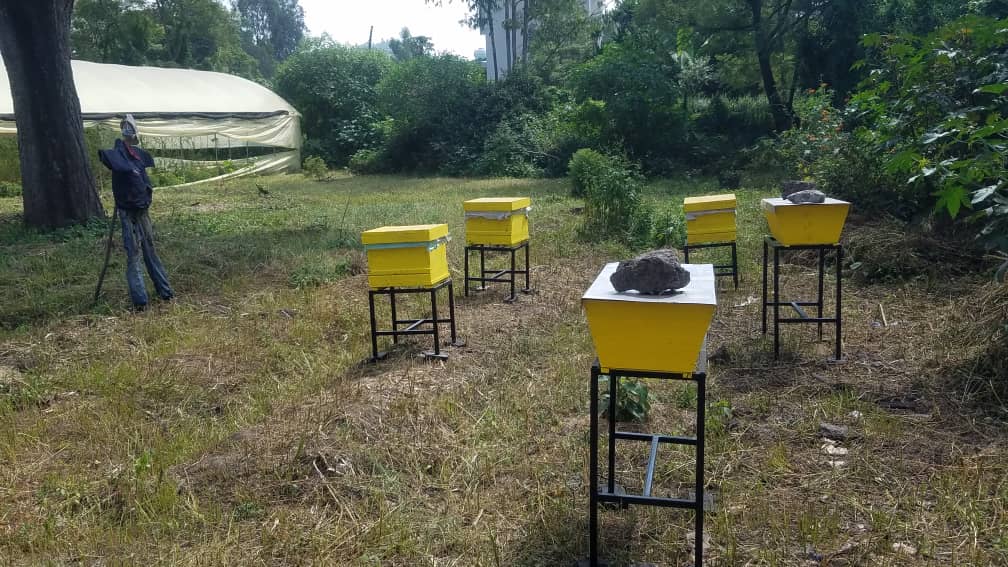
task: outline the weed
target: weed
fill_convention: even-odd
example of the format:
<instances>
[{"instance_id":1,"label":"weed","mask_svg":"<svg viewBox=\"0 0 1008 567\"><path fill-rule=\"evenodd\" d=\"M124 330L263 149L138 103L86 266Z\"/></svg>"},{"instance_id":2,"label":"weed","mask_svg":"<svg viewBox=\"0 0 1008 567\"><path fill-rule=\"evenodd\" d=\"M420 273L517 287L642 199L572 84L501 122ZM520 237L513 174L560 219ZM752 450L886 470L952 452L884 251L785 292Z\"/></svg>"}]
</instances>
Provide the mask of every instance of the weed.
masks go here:
<instances>
[{"instance_id":1,"label":"weed","mask_svg":"<svg viewBox=\"0 0 1008 567\"><path fill-rule=\"evenodd\" d=\"M321 181L327 178L330 172L327 164L321 157L315 156L309 156L304 159L302 167L304 174L317 181Z\"/></svg>"},{"instance_id":2,"label":"weed","mask_svg":"<svg viewBox=\"0 0 1008 567\"><path fill-rule=\"evenodd\" d=\"M625 421L646 422L651 408L651 402L649 398L649 390L646 384L636 379L628 378L622 378L617 382L616 403L616 421ZM600 411L602 416L607 417L610 400L609 377L600 377Z\"/></svg>"}]
</instances>

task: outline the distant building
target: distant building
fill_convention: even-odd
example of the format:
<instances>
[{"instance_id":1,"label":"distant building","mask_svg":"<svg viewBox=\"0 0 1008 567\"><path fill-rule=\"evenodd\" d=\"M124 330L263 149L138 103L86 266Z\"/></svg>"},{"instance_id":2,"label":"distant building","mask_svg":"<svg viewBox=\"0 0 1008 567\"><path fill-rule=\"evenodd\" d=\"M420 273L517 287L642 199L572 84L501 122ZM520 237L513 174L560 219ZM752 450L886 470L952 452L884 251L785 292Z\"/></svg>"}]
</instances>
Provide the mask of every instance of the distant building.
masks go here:
<instances>
[{"instance_id":1,"label":"distant building","mask_svg":"<svg viewBox=\"0 0 1008 567\"><path fill-rule=\"evenodd\" d=\"M511 30L506 30L504 26L505 16L504 0L498 0L500 6L492 12L489 22L481 28L481 34L485 36L486 44L484 58L486 62L487 76L490 81L495 80L495 70L497 79L502 79L507 75L511 68L512 59L519 60L524 42L524 34L521 24ZM595 14L600 7L604 0L579 0L588 14ZM516 14L510 16L513 22L523 22L524 1L516 7ZM513 42L512 54L508 52L508 39L509 31ZM529 26L531 32L534 28L534 21ZM492 41L490 29L491 25L493 30Z\"/></svg>"}]
</instances>

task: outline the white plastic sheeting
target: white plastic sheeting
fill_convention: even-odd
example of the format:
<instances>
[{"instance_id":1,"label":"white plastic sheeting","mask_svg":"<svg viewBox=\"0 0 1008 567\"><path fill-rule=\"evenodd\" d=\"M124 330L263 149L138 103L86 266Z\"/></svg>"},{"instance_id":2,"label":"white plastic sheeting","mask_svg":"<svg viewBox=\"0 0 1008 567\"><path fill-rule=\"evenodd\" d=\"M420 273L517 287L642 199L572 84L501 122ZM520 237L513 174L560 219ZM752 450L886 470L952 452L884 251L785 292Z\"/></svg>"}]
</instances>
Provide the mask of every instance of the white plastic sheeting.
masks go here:
<instances>
[{"instance_id":1,"label":"white plastic sheeting","mask_svg":"<svg viewBox=\"0 0 1008 567\"><path fill-rule=\"evenodd\" d=\"M141 138L158 138L150 142L151 147L222 148L252 146L285 148L283 162L298 167L301 138L298 112L282 98L263 86L248 80L227 74L196 70L129 66L72 61L74 79L81 105L85 126L101 126L118 132L119 120L128 113L136 117ZM0 134L16 134L13 103L5 67L0 69Z\"/></svg>"}]
</instances>

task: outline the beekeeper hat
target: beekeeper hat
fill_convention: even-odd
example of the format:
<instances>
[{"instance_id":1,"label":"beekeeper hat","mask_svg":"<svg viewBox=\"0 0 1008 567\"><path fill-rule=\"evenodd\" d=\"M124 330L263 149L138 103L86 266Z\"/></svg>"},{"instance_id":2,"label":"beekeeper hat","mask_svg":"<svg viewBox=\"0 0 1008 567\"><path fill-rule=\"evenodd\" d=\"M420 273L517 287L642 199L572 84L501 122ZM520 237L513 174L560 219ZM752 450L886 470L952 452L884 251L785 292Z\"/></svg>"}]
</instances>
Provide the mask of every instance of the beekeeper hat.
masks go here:
<instances>
[{"instance_id":1,"label":"beekeeper hat","mask_svg":"<svg viewBox=\"0 0 1008 567\"><path fill-rule=\"evenodd\" d=\"M120 124L121 132L123 137L138 137L138 130L136 122L132 114L127 114Z\"/></svg>"}]
</instances>

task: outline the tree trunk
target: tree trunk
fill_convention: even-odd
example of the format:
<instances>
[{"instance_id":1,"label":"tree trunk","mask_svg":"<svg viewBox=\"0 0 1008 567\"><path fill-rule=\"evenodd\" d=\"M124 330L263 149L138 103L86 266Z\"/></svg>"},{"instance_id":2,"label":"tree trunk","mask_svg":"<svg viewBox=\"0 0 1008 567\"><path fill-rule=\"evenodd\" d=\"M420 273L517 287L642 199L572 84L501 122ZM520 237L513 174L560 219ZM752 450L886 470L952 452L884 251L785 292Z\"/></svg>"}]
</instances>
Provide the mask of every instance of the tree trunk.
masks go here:
<instances>
[{"instance_id":1,"label":"tree trunk","mask_svg":"<svg viewBox=\"0 0 1008 567\"><path fill-rule=\"evenodd\" d=\"M503 12L502 29L505 34L505 39L506 55L505 53L506 69L509 74L511 70L512 50L512 40L509 27L510 25L510 0L504 0Z\"/></svg>"},{"instance_id":2,"label":"tree trunk","mask_svg":"<svg viewBox=\"0 0 1008 567\"><path fill-rule=\"evenodd\" d=\"M39 227L56 227L79 223L105 214L95 187L85 144L80 104L73 79L70 61L69 37L73 0L0 0L0 50L7 69L13 99L21 168L25 223Z\"/></svg>"},{"instance_id":3,"label":"tree trunk","mask_svg":"<svg viewBox=\"0 0 1008 567\"><path fill-rule=\"evenodd\" d=\"M488 64L493 66L493 79L496 83L499 79L499 75L497 55L497 49L494 26L494 15L496 7L496 0L477 0L474 5L477 12L478 22L481 30L485 25L488 30L488 34L490 42L490 50Z\"/></svg>"},{"instance_id":4,"label":"tree trunk","mask_svg":"<svg viewBox=\"0 0 1008 567\"><path fill-rule=\"evenodd\" d=\"M492 15L489 20L489 35L491 46L491 56L493 68L493 76L496 83L499 79L498 60L497 47L495 38L494 23Z\"/></svg>"},{"instance_id":5,"label":"tree trunk","mask_svg":"<svg viewBox=\"0 0 1008 567\"><path fill-rule=\"evenodd\" d=\"M762 0L747 0L752 10L752 18L755 47L761 75L764 88L775 124L775 129L781 133L791 128L791 117L785 106L775 82L771 64L771 46L767 38L762 17Z\"/></svg>"},{"instance_id":6,"label":"tree trunk","mask_svg":"<svg viewBox=\"0 0 1008 567\"><path fill-rule=\"evenodd\" d=\"M524 0L522 5L523 25L522 31L523 35L522 40L522 63L527 66L528 60L529 32L530 17L529 10L529 4L530 0Z\"/></svg>"},{"instance_id":7,"label":"tree trunk","mask_svg":"<svg viewBox=\"0 0 1008 567\"><path fill-rule=\"evenodd\" d=\"M513 21L511 29L512 47L512 58L509 66L513 69L517 65L519 48L517 34L519 29L517 9L517 0L510 0L511 4L511 16Z\"/></svg>"}]
</instances>

